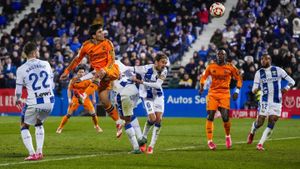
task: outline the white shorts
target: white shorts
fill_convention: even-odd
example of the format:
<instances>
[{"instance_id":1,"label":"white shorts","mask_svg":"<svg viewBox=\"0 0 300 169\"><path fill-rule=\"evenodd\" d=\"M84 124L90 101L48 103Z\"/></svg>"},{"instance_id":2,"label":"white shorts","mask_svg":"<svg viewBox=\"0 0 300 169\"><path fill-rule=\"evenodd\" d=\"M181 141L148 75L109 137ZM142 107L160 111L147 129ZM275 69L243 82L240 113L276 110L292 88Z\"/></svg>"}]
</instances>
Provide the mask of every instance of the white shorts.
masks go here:
<instances>
[{"instance_id":1,"label":"white shorts","mask_svg":"<svg viewBox=\"0 0 300 169\"><path fill-rule=\"evenodd\" d=\"M150 114L154 114L155 112L159 112L164 113L164 98L162 95L161 97L157 97L154 99L146 99L146 97L143 101L144 105L148 115Z\"/></svg>"},{"instance_id":2,"label":"white shorts","mask_svg":"<svg viewBox=\"0 0 300 169\"><path fill-rule=\"evenodd\" d=\"M282 104L274 103L260 102L259 108L259 112L258 110L259 115L266 116L272 115L281 116L282 106Z\"/></svg>"},{"instance_id":3,"label":"white shorts","mask_svg":"<svg viewBox=\"0 0 300 169\"><path fill-rule=\"evenodd\" d=\"M43 122L48 116L51 112L53 108L54 104L55 103L46 103L42 104L30 105L25 105L25 107L23 109L21 117L22 122L29 125L34 125L37 123L37 119L38 119Z\"/></svg>"},{"instance_id":4,"label":"white shorts","mask_svg":"<svg viewBox=\"0 0 300 169\"><path fill-rule=\"evenodd\" d=\"M133 109L137 106L139 97L138 95L131 95L133 96L123 95L117 94L116 99L117 106L119 114L122 116L132 116L133 114Z\"/></svg>"}]
</instances>

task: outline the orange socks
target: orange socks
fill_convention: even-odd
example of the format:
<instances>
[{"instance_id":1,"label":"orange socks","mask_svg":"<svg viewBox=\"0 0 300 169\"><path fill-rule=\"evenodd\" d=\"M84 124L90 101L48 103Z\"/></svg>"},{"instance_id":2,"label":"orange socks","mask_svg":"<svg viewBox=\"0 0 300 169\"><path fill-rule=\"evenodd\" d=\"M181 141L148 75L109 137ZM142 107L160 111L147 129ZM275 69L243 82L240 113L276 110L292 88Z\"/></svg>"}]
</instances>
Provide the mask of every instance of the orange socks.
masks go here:
<instances>
[{"instance_id":1,"label":"orange socks","mask_svg":"<svg viewBox=\"0 0 300 169\"><path fill-rule=\"evenodd\" d=\"M105 108L106 111L114 121L117 121L119 119L119 115L116 108L112 105L107 108Z\"/></svg>"},{"instance_id":2,"label":"orange socks","mask_svg":"<svg viewBox=\"0 0 300 169\"><path fill-rule=\"evenodd\" d=\"M224 122L223 124L225 131L226 136L230 135L231 122L229 120L228 122Z\"/></svg>"},{"instance_id":3,"label":"orange socks","mask_svg":"<svg viewBox=\"0 0 300 169\"><path fill-rule=\"evenodd\" d=\"M92 119L95 127L96 126L98 125L98 116L96 114L92 114Z\"/></svg>"},{"instance_id":4,"label":"orange socks","mask_svg":"<svg viewBox=\"0 0 300 169\"><path fill-rule=\"evenodd\" d=\"M59 128L63 128L66 123L67 123L68 119L69 119L67 115L66 115L64 116L63 116L62 120L59 126Z\"/></svg>"},{"instance_id":5,"label":"orange socks","mask_svg":"<svg viewBox=\"0 0 300 169\"><path fill-rule=\"evenodd\" d=\"M206 130L207 140L212 140L213 136L213 130L214 128L213 121L206 120Z\"/></svg>"},{"instance_id":6,"label":"orange socks","mask_svg":"<svg viewBox=\"0 0 300 169\"><path fill-rule=\"evenodd\" d=\"M98 85L94 83L91 83L85 90L85 92L87 95L88 96L95 92L98 88Z\"/></svg>"}]
</instances>

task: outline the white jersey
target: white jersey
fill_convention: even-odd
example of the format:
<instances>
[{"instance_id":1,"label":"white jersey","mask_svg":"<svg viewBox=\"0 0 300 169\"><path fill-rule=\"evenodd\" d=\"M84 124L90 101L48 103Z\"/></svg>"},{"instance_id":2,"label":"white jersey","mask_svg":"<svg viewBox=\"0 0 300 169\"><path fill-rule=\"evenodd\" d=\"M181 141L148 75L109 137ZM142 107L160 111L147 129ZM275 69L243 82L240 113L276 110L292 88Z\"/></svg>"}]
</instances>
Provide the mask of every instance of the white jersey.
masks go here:
<instances>
[{"instance_id":1,"label":"white jersey","mask_svg":"<svg viewBox=\"0 0 300 169\"><path fill-rule=\"evenodd\" d=\"M268 68L262 68L257 71L255 75L253 87L252 91L259 88L261 89L262 93L260 97L260 101L261 103L265 102L266 103L281 104L282 102L282 95L281 91L282 87L281 84L281 80L284 79L288 81L288 83L294 85L295 81L281 68L276 66L271 66Z\"/></svg>"},{"instance_id":2,"label":"white jersey","mask_svg":"<svg viewBox=\"0 0 300 169\"><path fill-rule=\"evenodd\" d=\"M168 71L166 67L160 72L159 72L154 68L154 64L147 64L149 65L140 66L136 66L134 67L135 71L135 73L137 73L141 75L143 81L148 82L156 82L158 79L158 77L162 77L166 78L167 76ZM164 95L163 92L162 87L161 87L158 89L151 87L143 85L140 85L139 90L140 97L150 99L163 96Z\"/></svg>"},{"instance_id":3,"label":"white jersey","mask_svg":"<svg viewBox=\"0 0 300 169\"><path fill-rule=\"evenodd\" d=\"M54 103L54 97L53 90L54 86L53 81L53 73L50 65L47 61L43 61L38 59L29 59L27 62L20 66L17 70L17 76L16 85L23 86L25 86L28 94L26 102L27 105L32 105L46 103Z\"/></svg>"}]
</instances>

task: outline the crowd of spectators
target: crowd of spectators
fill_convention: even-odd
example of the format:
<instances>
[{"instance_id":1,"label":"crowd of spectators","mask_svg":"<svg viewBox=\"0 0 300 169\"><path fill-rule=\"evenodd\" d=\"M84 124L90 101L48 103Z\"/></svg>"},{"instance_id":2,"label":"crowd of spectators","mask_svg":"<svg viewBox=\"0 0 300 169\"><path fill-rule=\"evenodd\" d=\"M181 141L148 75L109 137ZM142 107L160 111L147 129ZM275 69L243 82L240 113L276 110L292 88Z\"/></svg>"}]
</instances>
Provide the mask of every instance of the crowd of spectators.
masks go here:
<instances>
[{"instance_id":1,"label":"crowd of spectators","mask_svg":"<svg viewBox=\"0 0 300 169\"><path fill-rule=\"evenodd\" d=\"M7 25L8 24L16 17L17 17L20 12L25 9L25 7L29 4L30 0L1 0L0 3L0 32L2 32L2 31Z\"/></svg>"},{"instance_id":2,"label":"crowd of spectators","mask_svg":"<svg viewBox=\"0 0 300 169\"><path fill-rule=\"evenodd\" d=\"M57 78L76 55L83 42L89 38L88 29L90 24L103 24L106 31L107 29L107 38L113 42L117 58L127 65L139 65L152 63L157 51L162 51L168 54L172 64L181 58L183 54L191 45L197 37L203 26L209 22L209 17L207 8L212 2L203 0L188 1L178 0L164 0L150 1L138 0L110 1L88 0L77 1L69 0L44 0L39 10L31 8L31 13L27 15L18 23L14 27L10 33L4 32L0 42L0 71L1 83L5 83L0 87L13 87L15 86L7 81L9 77L8 72L13 74L11 78L15 80L15 68L25 61L22 57L22 46L28 41L32 40L36 41L39 46L41 59L49 60ZM57 82L57 87L65 87L67 82ZM8 66L7 60L11 59L12 66ZM82 62L89 62L85 60Z\"/></svg>"},{"instance_id":3,"label":"crowd of spectators","mask_svg":"<svg viewBox=\"0 0 300 169\"><path fill-rule=\"evenodd\" d=\"M169 87L171 88L175 87L194 88L199 87L199 80L202 74L205 69L205 65L214 60L218 48L225 48L228 54L227 60L239 68L244 80L253 80L255 73L260 67L260 58L264 53L268 53L272 58L273 65L281 67L297 82L295 88L300 89L300 15L300 1L293 0L289 1L271 0L262 1L256 0L251 0L247 1L239 0L237 5L231 10L224 30L217 29L212 36L208 47L202 46L200 51L195 51L193 57L188 64L179 69L179 73L170 80ZM177 81L182 82L183 85L174 85ZM190 75L188 78L185 74L186 73Z\"/></svg>"}]
</instances>

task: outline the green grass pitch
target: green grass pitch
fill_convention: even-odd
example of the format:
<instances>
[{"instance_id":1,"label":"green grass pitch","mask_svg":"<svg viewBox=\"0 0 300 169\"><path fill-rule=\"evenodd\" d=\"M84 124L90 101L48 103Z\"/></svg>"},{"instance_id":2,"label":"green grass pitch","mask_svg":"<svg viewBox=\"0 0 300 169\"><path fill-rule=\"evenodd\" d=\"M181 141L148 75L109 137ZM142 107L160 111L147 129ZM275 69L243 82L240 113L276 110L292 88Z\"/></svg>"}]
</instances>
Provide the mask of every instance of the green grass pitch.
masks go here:
<instances>
[{"instance_id":1,"label":"green grass pitch","mask_svg":"<svg viewBox=\"0 0 300 169\"><path fill-rule=\"evenodd\" d=\"M275 169L300 168L300 121L291 119L287 120L280 120L276 125L271 140L268 140L265 145L266 150L262 152L257 151L255 148L257 141L260 137L266 125L259 130L255 138L255 142L250 146L245 143L248 132L253 119L232 119L232 134L233 148L228 151L225 146L224 128L223 130L221 119L215 119L215 125L214 140L217 145L217 150L214 151L208 150L206 143L205 128L205 119L193 118L164 118L162 125L162 129L155 148L153 155L141 154L138 155L128 154L131 149L127 136L124 131L122 138L118 139L115 136L115 127L114 123L110 118L100 117L100 125L104 131L103 133L96 133L90 117L72 117L69 121L60 135L55 133L57 127L61 119L60 117L52 117L48 118L45 124L45 130L44 159L36 162L24 162L23 160L27 153L20 136L18 117L0 117L0 168L41 169L80 168L84 169L111 168L125 169L136 168L149 168L153 169L160 168L186 168L191 169L206 168L211 169L218 168L223 169L230 168L269 169L267 168ZM141 128L144 124L146 118L140 118ZM35 139L34 130L31 126L31 131L34 141Z\"/></svg>"}]
</instances>

